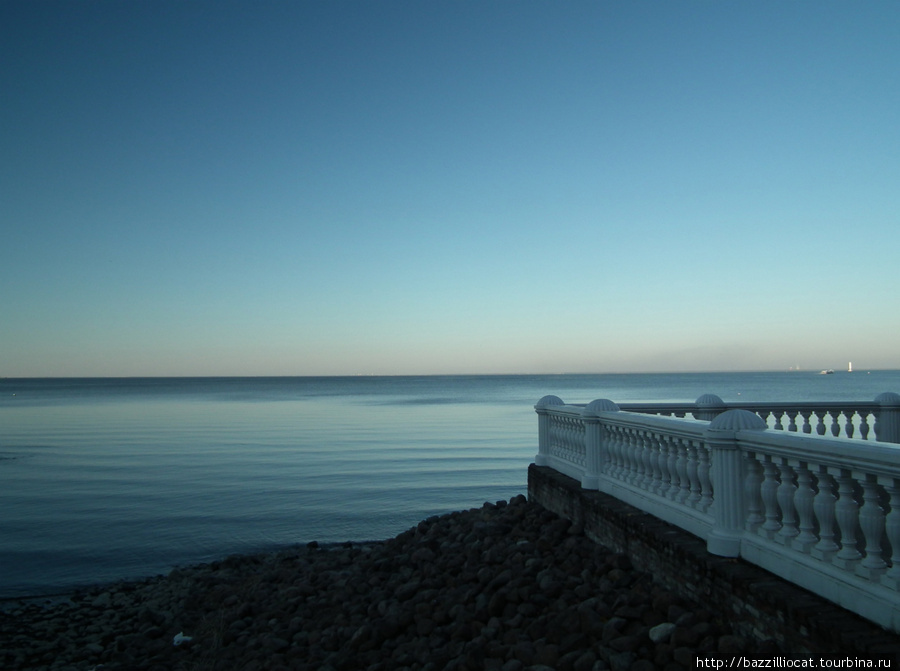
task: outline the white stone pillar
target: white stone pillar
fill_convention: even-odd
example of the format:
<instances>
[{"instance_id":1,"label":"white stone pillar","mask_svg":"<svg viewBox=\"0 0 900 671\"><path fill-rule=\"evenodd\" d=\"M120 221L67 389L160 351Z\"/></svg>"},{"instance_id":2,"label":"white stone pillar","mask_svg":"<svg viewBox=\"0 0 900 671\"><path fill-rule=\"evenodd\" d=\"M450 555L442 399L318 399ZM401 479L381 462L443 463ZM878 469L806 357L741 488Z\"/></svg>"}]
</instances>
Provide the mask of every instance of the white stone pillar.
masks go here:
<instances>
[{"instance_id":1,"label":"white stone pillar","mask_svg":"<svg viewBox=\"0 0 900 671\"><path fill-rule=\"evenodd\" d=\"M596 490L600 488L599 483L605 469L605 465L607 460L606 447L603 441L603 432L602 421L598 413L605 412L618 412L620 407L612 401L607 399L597 399L588 404L582 412L582 418L585 424L585 445L586 451L585 472L582 478L582 488Z\"/></svg>"},{"instance_id":2,"label":"white stone pillar","mask_svg":"<svg viewBox=\"0 0 900 671\"><path fill-rule=\"evenodd\" d=\"M880 405L875 426L876 440L881 442L900 443L900 395L892 392L885 392L875 398L875 402Z\"/></svg>"},{"instance_id":3,"label":"white stone pillar","mask_svg":"<svg viewBox=\"0 0 900 671\"><path fill-rule=\"evenodd\" d=\"M538 466L545 466L549 465L548 459L550 452L550 417L548 413L548 408L555 406L561 406L565 404L558 396L548 395L540 399L534 407L538 417L539 447L534 463Z\"/></svg>"},{"instance_id":4,"label":"white stone pillar","mask_svg":"<svg viewBox=\"0 0 900 671\"><path fill-rule=\"evenodd\" d=\"M766 430L766 424L757 414L744 410L729 410L714 418L705 434L705 441L710 450L714 501L710 510L713 516L713 526L707 538L707 548L710 553L721 556L734 557L740 556L741 543L748 514L744 499L744 487L746 479L744 464L738 441L738 433L749 430Z\"/></svg>"}]
</instances>

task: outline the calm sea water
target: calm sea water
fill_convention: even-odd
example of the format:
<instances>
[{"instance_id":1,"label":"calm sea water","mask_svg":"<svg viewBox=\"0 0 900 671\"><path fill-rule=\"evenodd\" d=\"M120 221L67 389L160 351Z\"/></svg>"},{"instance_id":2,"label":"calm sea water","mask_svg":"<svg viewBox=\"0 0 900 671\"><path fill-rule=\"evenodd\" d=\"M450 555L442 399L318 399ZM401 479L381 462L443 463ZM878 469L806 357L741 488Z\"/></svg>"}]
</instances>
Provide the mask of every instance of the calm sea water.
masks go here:
<instances>
[{"instance_id":1,"label":"calm sea water","mask_svg":"<svg viewBox=\"0 0 900 671\"><path fill-rule=\"evenodd\" d=\"M232 553L268 550L298 543L380 539L394 536L427 516L473 507L526 492L526 468L536 453L537 422L532 405L549 393L578 404L605 397L619 402L692 401L705 392L716 393L726 401L825 400L870 400L883 391L900 391L899 371L862 371L824 376L812 373L278 378L0 379L0 597L57 593L76 587L167 572L174 566L213 560Z\"/></svg>"}]
</instances>

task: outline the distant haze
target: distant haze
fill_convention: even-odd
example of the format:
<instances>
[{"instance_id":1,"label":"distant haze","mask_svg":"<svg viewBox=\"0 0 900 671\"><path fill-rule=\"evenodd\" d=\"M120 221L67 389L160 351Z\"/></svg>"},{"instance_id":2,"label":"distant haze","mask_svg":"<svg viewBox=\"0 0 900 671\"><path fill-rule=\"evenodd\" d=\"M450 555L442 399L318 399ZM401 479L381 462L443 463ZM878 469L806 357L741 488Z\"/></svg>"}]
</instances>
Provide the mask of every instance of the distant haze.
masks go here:
<instances>
[{"instance_id":1,"label":"distant haze","mask_svg":"<svg viewBox=\"0 0 900 671\"><path fill-rule=\"evenodd\" d=\"M898 276L900 241L900 6L895 2L525 2L485 1L189 2L0 2L0 227L0 376L291 375L789 370L900 368Z\"/></svg>"}]
</instances>

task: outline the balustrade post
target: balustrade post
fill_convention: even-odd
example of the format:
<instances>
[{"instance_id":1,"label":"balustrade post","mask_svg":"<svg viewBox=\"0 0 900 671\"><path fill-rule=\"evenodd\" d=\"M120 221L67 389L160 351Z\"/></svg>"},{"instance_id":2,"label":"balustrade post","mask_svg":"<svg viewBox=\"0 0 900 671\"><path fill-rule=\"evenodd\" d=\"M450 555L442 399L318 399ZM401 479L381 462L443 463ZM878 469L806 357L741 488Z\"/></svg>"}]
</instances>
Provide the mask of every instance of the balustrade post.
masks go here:
<instances>
[{"instance_id":1,"label":"balustrade post","mask_svg":"<svg viewBox=\"0 0 900 671\"><path fill-rule=\"evenodd\" d=\"M600 478L607 460L606 447L603 442L603 430L601 418L598 413L608 411L615 412L619 411L619 406L609 399L597 399L588 404L582 412L582 419L585 425L585 472L582 478L582 489L600 490Z\"/></svg>"},{"instance_id":2,"label":"balustrade post","mask_svg":"<svg viewBox=\"0 0 900 671\"><path fill-rule=\"evenodd\" d=\"M875 401L880 407L876 416L875 431L876 440L881 442L900 443L900 395L892 392L885 392L876 397Z\"/></svg>"},{"instance_id":3,"label":"balustrade post","mask_svg":"<svg viewBox=\"0 0 900 671\"><path fill-rule=\"evenodd\" d=\"M714 499L712 507L713 525L707 539L707 548L710 553L721 556L739 557L747 512L744 498L744 486L745 482L744 465L739 443L739 434L743 431L766 430L766 423L754 413L744 410L731 410L718 415L711 423L705 434L705 441L710 450L712 483Z\"/></svg>"},{"instance_id":4,"label":"balustrade post","mask_svg":"<svg viewBox=\"0 0 900 671\"><path fill-rule=\"evenodd\" d=\"M550 407L566 405L558 396L548 395L540 399L534 408L538 416L538 432L539 442L538 451L534 463L538 466L545 466L549 465L549 460L551 440L550 435L550 417L548 411Z\"/></svg>"}]
</instances>

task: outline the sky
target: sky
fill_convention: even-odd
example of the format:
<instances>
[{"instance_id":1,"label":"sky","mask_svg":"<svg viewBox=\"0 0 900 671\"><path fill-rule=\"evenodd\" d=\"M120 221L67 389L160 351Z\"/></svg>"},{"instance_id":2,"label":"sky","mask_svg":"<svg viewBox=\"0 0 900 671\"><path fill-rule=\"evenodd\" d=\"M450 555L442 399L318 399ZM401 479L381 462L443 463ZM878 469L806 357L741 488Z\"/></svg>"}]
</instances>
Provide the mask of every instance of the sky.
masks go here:
<instances>
[{"instance_id":1,"label":"sky","mask_svg":"<svg viewBox=\"0 0 900 671\"><path fill-rule=\"evenodd\" d=\"M892 1L629 1L393 0L97 1L0 0L0 376L364 375L771 370L839 368L900 368L900 41L900 4Z\"/></svg>"}]
</instances>

